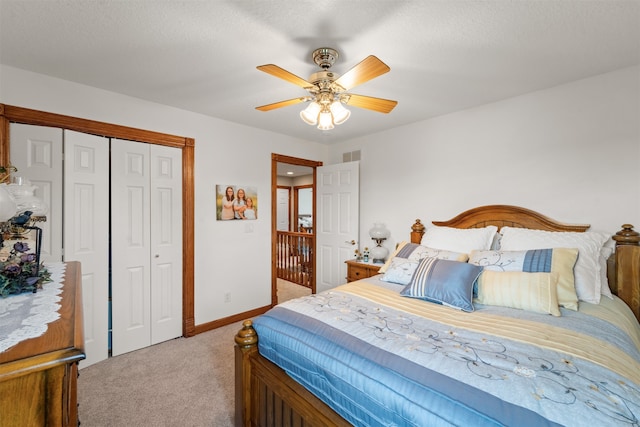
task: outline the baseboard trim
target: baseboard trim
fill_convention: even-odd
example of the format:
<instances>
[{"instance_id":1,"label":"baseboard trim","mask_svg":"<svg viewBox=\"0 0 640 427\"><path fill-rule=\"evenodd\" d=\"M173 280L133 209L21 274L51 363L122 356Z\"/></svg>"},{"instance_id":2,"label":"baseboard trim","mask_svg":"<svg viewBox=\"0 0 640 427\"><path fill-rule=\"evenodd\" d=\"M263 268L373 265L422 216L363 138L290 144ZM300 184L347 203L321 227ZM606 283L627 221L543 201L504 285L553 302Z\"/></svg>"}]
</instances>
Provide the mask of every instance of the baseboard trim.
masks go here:
<instances>
[{"instance_id":1,"label":"baseboard trim","mask_svg":"<svg viewBox=\"0 0 640 427\"><path fill-rule=\"evenodd\" d=\"M269 310L273 306L268 305L266 306L260 307L252 310L237 314L205 323L194 326L195 335L205 332L224 326L252 318L262 314Z\"/></svg>"}]
</instances>

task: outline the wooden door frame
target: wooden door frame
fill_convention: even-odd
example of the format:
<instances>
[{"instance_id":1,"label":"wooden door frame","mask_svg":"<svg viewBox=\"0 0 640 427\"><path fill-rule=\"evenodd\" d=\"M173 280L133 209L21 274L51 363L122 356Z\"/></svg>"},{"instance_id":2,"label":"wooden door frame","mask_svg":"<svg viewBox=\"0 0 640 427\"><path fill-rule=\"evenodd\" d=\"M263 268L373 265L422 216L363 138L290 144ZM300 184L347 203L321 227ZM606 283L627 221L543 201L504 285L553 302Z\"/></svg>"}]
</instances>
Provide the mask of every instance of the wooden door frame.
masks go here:
<instances>
[{"instance_id":1,"label":"wooden door frame","mask_svg":"<svg viewBox=\"0 0 640 427\"><path fill-rule=\"evenodd\" d=\"M196 334L194 304L194 158L195 140L191 138L178 136L63 115L24 108L0 103L0 165L8 165L10 158L10 123L18 123L53 127L112 138L117 138L178 148L182 149L182 199L183 231L182 312L182 328L183 336L188 337Z\"/></svg>"},{"instance_id":2,"label":"wooden door frame","mask_svg":"<svg viewBox=\"0 0 640 427\"><path fill-rule=\"evenodd\" d=\"M277 173L278 163L285 163L295 165L304 166L312 168L313 182L311 186L314 197L313 201L312 214L315 222L316 214L316 205L315 201L316 189L316 168L322 166L322 162L293 157L289 156L272 153L272 166L271 203L272 207L271 248L271 272L272 279L271 306L277 305L277 190L278 186L277 181ZM316 271L316 250L315 246L312 250L312 267L314 274ZM316 284L314 279L312 283L311 292L316 293Z\"/></svg>"},{"instance_id":3,"label":"wooden door frame","mask_svg":"<svg viewBox=\"0 0 640 427\"><path fill-rule=\"evenodd\" d=\"M292 227L292 204L291 187L289 186L280 185L276 185L276 189L279 189L285 190L285 188L288 192L288 206L287 215L289 227L288 225L288 231L291 231ZM277 205L276 207L276 229L277 227ZM276 204L277 202L277 196L276 198ZM277 190L276 190L276 194L277 194Z\"/></svg>"},{"instance_id":4,"label":"wooden door frame","mask_svg":"<svg viewBox=\"0 0 640 427\"><path fill-rule=\"evenodd\" d=\"M308 185L293 186L293 217L295 226L293 231L300 231L297 226L297 222L299 215L299 190L301 189L312 188L312 197L314 197L312 201L312 207L315 205L315 193L313 193L314 188L315 188L314 184L306 184ZM313 213L315 214L315 210ZM315 177L314 182L315 184Z\"/></svg>"}]
</instances>

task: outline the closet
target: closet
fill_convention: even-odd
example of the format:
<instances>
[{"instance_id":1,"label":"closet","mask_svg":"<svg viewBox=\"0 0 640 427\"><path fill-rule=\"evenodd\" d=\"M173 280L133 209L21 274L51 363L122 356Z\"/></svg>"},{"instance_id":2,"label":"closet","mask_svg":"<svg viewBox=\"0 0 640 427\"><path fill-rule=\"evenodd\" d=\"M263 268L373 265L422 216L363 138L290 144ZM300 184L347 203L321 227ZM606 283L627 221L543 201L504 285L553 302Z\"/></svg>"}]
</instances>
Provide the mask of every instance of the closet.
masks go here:
<instances>
[{"instance_id":1,"label":"closet","mask_svg":"<svg viewBox=\"0 0 640 427\"><path fill-rule=\"evenodd\" d=\"M52 248L43 253L43 261L81 261L86 360L81 363L82 368L108 357L110 351L117 355L183 335L183 228L183 187L182 152L179 148L105 137L59 128L10 123L11 160L19 172L39 187L37 194L50 205L43 241Z\"/></svg>"}]
</instances>

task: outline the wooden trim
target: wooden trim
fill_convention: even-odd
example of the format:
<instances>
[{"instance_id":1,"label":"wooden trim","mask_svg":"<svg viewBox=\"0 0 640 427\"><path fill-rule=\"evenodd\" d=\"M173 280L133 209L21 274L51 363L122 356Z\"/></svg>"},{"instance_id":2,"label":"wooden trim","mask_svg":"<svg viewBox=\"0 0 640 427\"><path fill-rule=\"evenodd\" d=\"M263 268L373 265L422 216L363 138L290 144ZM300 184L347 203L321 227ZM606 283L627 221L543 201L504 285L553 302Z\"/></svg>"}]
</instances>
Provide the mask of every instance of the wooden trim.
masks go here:
<instances>
[{"instance_id":1,"label":"wooden trim","mask_svg":"<svg viewBox=\"0 0 640 427\"><path fill-rule=\"evenodd\" d=\"M289 220L289 227L288 231L294 231L292 226L291 225L293 220L292 207L293 203L292 202L292 187L290 186L280 185L276 185L277 189L283 190L287 190L288 194L288 213L287 213ZM276 207L276 213L277 211L277 205ZM276 219L276 224L277 222L277 218ZM277 176L276 179L277 181ZM276 215L277 216L277 212Z\"/></svg>"},{"instance_id":2,"label":"wooden trim","mask_svg":"<svg viewBox=\"0 0 640 427\"><path fill-rule=\"evenodd\" d=\"M293 186L293 220L295 225L292 227L290 227L290 231L299 232L298 225L297 221L299 216L299 190L304 189L311 188L313 197L315 198L315 193L313 193L314 188L314 184L305 184L307 185ZM313 215L313 205L316 204L312 202L312 218L316 219Z\"/></svg>"},{"instance_id":3,"label":"wooden trim","mask_svg":"<svg viewBox=\"0 0 640 427\"><path fill-rule=\"evenodd\" d=\"M294 157L278 154L272 153L272 158L275 162L293 164L293 165L304 166L314 168L322 166L322 162L310 160Z\"/></svg>"},{"instance_id":4,"label":"wooden trim","mask_svg":"<svg viewBox=\"0 0 640 427\"><path fill-rule=\"evenodd\" d=\"M195 178L194 173L195 151L195 140L192 138L185 138L185 144L182 149L183 189L183 201L182 205L183 225L182 229L183 233L183 250L184 252L182 261L183 269L183 293L182 297L183 319L183 336L188 337L195 335L195 277L194 273L195 265L195 232L194 228L195 208Z\"/></svg>"},{"instance_id":5,"label":"wooden trim","mask_svg":"<svg viewBox=\"0 0 640 427\"><path fill-rule=\"evenodd\" d=\"M316 218L316 205L315 201L316 189L316 181L317 173L316 168L322 166L323 162L309 160L273 153L272 152L271 195L271 202L272 206L271 213L272 217L271 226L271 270L272 296L271 300L272 305L277 305L277 190L278 186L277 181L277 163L284 163L308 167L312 168L313 179L312 188L314 199L312 211L313 218ZM316 270L317 266L316 259L316 248L312 247L313 254L311 263L312 265L311 278L311 292L316 293Z\"/></svg>"},{"instance_id":6,"label":"wooden trim","mask_svg":"<svg viewBox=\"0 0 640 427\"><path fill-rule=\"evenodd\" d=\"M186 138L178 136L124 126L52 113L8 105L4 105L4 114L11 122L54 127L113 138L117 138L180 148L186 145Z\"/></svg>"},{"instance_id":7,"label":"wooden trim","mask_svg":"<svg viewBox=\"0 0 640 427\"><path fill-rule=\"evenodd\" d=\"M183 325L183 335L188 337L195 335L194 292L194 196L195 192L194 177L194 161L195 139L96 121L40 111L10 105L0 104L0 160L3 164L7 164L10 158L10 145L9 124L13 122L34 125L54 127L113 138L117 138L178 148L182 149L183 189Z\"/></svg>"},{"instance_id":8,"label":"wooden trim","mask_svg":"<svg viewBox=\"0 0 640 427\"><path fill-rule=\"evenodd\" d=\"M223 318L213 321L202 324L196 325L195 330L196 334L198 334L212 330L251 318L258 316L264 313L273 307L270 305L266 306L260 307L255 309Z\"/></svg>"}]
</instances>

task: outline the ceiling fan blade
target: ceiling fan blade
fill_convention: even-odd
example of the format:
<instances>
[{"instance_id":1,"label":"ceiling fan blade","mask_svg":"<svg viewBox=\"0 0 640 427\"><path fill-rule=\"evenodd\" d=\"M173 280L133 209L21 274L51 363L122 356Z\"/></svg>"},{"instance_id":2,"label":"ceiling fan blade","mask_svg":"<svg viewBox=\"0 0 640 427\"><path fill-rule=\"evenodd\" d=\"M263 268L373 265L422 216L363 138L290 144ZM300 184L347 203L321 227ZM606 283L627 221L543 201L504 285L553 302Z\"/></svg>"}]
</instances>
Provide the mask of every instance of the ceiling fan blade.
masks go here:
<instances>
[{"instance_id":1,"label":"ceiling fan blade","mask_svg":"<svg viewBox=\"0 0 640 427\"><path fill-rule=\"evenodd\" d=\"M349 98L346 103L347 105L371 110L383 113L389 113L397 105L397 101L390 100L379 98L372 97L353 94L348 94Z\"/></svg>"},{"instance_id":2,"label":"ceiling fan blade","mask_svg":"<svg viewBox=\"0 0 640 427\"><path fill-rule=\"evenodd\" d=\"M271 111L271 110L288 106L304 102L305 102L309 99L306 97L301 97L299 98L291 99L274 103L256 107L257 110L264 111Z\"/></svg>"},{"instance_id":3,"label":"ceiling fan blade","mask_svg":"<svg viewBox=\"0 0 640 427\"><path fill-rule=\"evenodd\" d=\"M390 71L390 67L374 56L370 55L337 79L335 83L347 90L364 83L389 71Z\"/></svg>"},{"instance_id":4,"label":"ceiling fan blade","mask_svg":"<svg viewBox=\"0 0 640 427\"><path fill-rule=\"evenodd\" d=\"M282 79L301 87L306 89L308 88L312 88L314 85L306 80L276 65L272 64L267 64L265 65L257 66L257 69L266 73Z\"/></svg>"}]
</instances>

